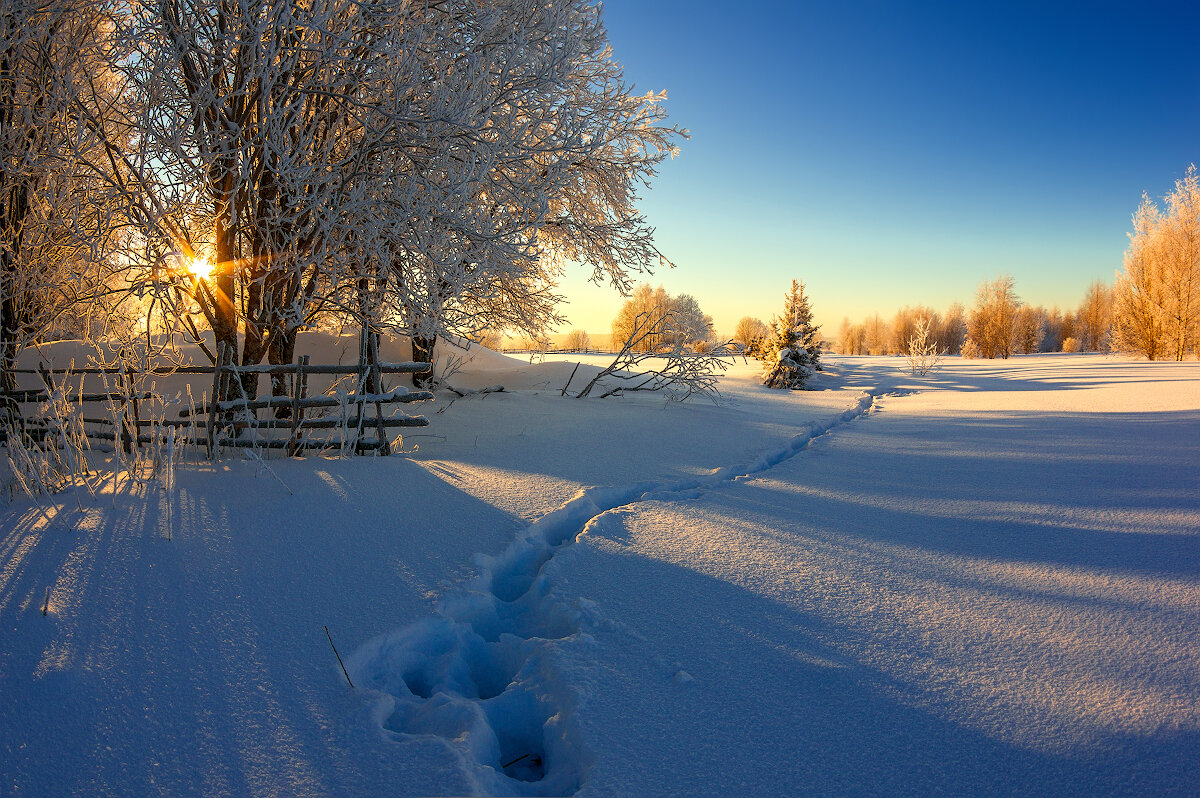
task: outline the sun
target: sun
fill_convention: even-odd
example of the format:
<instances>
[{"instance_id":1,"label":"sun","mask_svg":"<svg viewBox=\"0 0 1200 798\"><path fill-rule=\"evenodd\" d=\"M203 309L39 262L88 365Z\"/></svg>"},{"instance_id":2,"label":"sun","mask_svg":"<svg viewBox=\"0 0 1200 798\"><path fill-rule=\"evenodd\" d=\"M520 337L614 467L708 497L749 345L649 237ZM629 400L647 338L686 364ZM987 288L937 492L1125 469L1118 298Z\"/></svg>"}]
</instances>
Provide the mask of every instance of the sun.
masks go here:
<instances>
[{"instance_id":1,"label":"sun","mask_svg":"<svg viewBox=\"0 0 1200 798\"><path fill-rule=\"evenodd\" d=\"M214 269L214 264L208 258L200 257L196 257L188 260L187 265L187 270L198 279L206 279L210 277Z\"/></svg>"}]
</instances>

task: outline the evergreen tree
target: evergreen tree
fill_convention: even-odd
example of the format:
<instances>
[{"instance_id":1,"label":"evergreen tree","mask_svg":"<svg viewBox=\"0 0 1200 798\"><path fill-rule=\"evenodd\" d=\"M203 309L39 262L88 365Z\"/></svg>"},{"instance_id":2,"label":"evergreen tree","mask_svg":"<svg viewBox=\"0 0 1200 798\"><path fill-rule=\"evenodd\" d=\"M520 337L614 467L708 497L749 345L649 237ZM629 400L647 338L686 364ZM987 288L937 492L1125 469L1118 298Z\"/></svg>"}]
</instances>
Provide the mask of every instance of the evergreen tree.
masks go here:
<instances>
[{"instance_id":1,"label":"evergreen tree","mask_svg":"<svg viewBox=\"0 0 1200 798\"><path fill-rule=\"evenodd\" d=\"M812 312L802 284L794 279L787 298L783 315L772 320L770 332L764 345L763 362L765 367L764 383L767 387L783 389L802 389L814 372L821 369L819 361L820 350L819 327L812 324Z\"/></svg>"}]
</instances>

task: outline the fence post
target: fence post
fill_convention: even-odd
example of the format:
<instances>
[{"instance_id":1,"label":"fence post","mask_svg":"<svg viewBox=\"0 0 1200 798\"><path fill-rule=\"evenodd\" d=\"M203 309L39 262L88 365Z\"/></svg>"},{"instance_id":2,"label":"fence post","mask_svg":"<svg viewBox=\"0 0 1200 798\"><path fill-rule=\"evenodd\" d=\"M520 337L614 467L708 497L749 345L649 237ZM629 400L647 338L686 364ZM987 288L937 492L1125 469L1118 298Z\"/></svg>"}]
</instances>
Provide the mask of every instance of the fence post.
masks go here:
<instances>
[{"instance_id":1,"label":"fence post","mask_svg":"<svg viewBox=\"0 0 1200 798\"><path fill-rule=\"evenodd\" d=\"M377 341L375 337L371 336L368 343L372 370L374 374L374 389L377 398L384 390L378 356ZM390 456L391 450L382 416L381 403L378 399L375 403L377 433L378 439L378 449L386 456ZM365 407L360 408L360 414L365 411Z\"/></svg>"},{"instance_id":2,"label":"fence post","mask_svg":"<svg viewBox=\"0 0 1200 798\"><path fill-rule=\"evenodd\" d=\"M305 398L307 377L304 369L309 363L309 355L301 355L298 359L296 370L293 381L293 392L291 412L291 430L287 450L288 456L295 456L298 451L302 453L304 449L300 445L299 433L303 418L303 409L300 403Z\"/></svg>"},{"instance_id":3,"label":"fence post","mask_svg":"<svg viewBox=\"0 0 1200 798\"><path fill-rule=\"evenodd\" d=\"M222 341L217 343L217 356L214 365L214 376L212 389L209 398L209 404L206 431L206 439L207 453L210 460L214 457L218 399L222 381L222 373L226 356L226 343Z\"/></svg>"},{"instance_id":4,"label":"fence post","mask_svg":"<svg viewBox=\"0 0 1200 798\"><path fill-rule=\"evenodd\" d=\"M120 417L120 435L121 447L124 454L128 455L132 453L132 439L129 429L129 415L128 411L132 391L129 384L129 376L126 369L126 350L121 349L118 356L121 365L117 373L118 385L122 400L121 404L122 410ZM137 427L133 427L136 435Z\"/></svg>"},{"instance_id":5,"label":"fence post","mask_svg":"<svg viewBox=\"0 0 1200 798\"><path fill-rule=\"evenodd\" d=\"M134 389L134 382L127 358L122 361L126 391L126 398L132 408L132 418L133 418L131 435L133 445L137 448L141 448L140 431L140 414L138 398ZM126 449L127 453L131 450Z\"/></svg>"}]
</instances>

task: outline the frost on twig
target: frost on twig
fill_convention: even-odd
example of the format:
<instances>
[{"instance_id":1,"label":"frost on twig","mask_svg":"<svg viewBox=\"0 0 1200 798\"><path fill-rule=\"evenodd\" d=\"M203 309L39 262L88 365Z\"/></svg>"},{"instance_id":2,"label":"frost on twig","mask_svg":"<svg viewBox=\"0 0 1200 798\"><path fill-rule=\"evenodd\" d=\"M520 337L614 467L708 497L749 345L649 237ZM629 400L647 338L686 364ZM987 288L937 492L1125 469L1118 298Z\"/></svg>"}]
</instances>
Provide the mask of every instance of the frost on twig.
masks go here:
<instances>
[{"instance_id":1,"label":"frost on twig","mask_svg":"<svg viewBox=\"0 0 1200 798\"><path fill-rule=\"evenodd\" d=\"M715 402L721 398L716 384L728 365L726 358L733 353L727 342L700 354L680 340L669 347L650 348L646 351L638 351L646 340L660 340L673 321L672 312L659 313L646 311L637 314L614 360L591 379L575 398L585 398L596 388L607 388L601 398L637 391L662 391L670 402L681 402L693 396L701 396Z\"/></svg>"},{"instance_id":2,"label":"frost on twig","mask_svg":"<svg viewBox=\"0 0 1200 798\"><path fill-rule=\"evenodd\" d=\"M930 319L924 318L917 322L914 333L909 340L907 359L912 375L926 376L940 364L945 352L939 349L936 339L930 334Z\"/></svg>"}]
</instances>

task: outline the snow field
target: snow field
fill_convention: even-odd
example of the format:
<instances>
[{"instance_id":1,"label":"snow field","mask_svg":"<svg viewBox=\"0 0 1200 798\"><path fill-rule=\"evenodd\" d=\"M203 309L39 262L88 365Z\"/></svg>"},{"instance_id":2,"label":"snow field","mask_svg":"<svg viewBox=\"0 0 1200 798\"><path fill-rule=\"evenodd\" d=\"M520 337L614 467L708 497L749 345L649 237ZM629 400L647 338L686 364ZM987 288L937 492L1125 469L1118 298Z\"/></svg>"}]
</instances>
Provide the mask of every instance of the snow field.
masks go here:
<instances>
[{"instance_id":1,"label":"snow field","mask_svg":"<svg viewBox=\"0 0 1200 798\"><path fill-rule=\"evenodd\" d=\"M583 737L604 740L583 794L933 794L1188 795L1200 781L1200 507L1196 467L1200 462L1200 375L1195 364L1156 369L1152 402L1175 410L1141 413L1137 393L1054 369L1055 387L1009 386L1027 397L1018 412L1013 396L970 391L883 397L870 419L817 441L806 453L756 477L687 502L661 501L628 508L580 540L576 556L554 568L559 591L587 596L622 626L596 629L598 660L584 669L607 682L582 712ZM1109 364L1119 379L1152 374L1135 364ZM1067 404L1066 389L1080 402L1073 412L1036 409ZM671 677L682 670L693 679L682 689ZM638 760L636 775L616 763Z\"/></svg>"},{"instance_id":2,"label":"snow field","mask_svg":"<svg viewBox=\"0 0 1200 798\"><path fill-rule=\"evenodd\" d=\"M268 460L277 479L256 463L180 464L174 486L135 480L45 502L53 525L28 501L0 507L0 794L404 795L521 794L635 795L968 794L1189 795L1200 780L1200 506L1200 374L1197 364L1150 364L1087 356L1038 356L1001 364L953 360L927 379L908 376L897 358L834 358L812 393L771 392L756 386L754 365L738 363L722 381L725 403L671 406L652 395L583 402L558 395L575 359L534 364L486 352L450 381L461 389L504 383L507 390L414 407L433 424L406 439L407 458ZM323 633L327 624L357 688L350 690Z\"/></svg>"}]
</instances>

